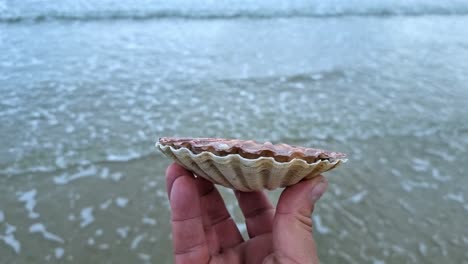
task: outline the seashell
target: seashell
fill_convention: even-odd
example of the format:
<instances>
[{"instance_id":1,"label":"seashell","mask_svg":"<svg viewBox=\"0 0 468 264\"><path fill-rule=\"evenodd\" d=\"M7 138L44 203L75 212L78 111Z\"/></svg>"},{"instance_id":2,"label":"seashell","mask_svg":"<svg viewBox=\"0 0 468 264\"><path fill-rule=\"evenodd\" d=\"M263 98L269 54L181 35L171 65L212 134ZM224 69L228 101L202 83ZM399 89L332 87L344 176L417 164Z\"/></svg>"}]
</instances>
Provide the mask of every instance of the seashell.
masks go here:
<instances>
[{"instance_id":1,"label":"seashell","mask_svg":"<svg viewBox=\"0 0 468 264\"><path fill-rule=\"evenodd\" d=\"M271 190L292 185L304 179L309 179L334 168L342 163L346 162L345 155L341 153L289 145L285 144L259 143L249 140L210 138L179 138L163 137L156 143L156 147L164 154L195 174L217 184L230 188L242 191L257 191L265 189Z\"/></svg>"}]
</instances>

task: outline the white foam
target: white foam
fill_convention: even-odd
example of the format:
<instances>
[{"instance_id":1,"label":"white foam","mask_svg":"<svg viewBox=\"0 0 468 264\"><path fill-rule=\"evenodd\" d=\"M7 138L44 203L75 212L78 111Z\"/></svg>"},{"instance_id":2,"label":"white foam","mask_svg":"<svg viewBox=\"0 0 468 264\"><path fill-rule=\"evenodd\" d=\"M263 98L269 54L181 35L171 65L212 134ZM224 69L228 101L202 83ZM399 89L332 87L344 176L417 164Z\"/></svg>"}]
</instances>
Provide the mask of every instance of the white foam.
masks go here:
<instances>
[{"instance_id":1,"label":"white foam","mask_svg":"<svg viewBox=\"0 0 468 264\"><path fill-rule=\"evenodd\" d=\"M68 216L68 220L71 221L75 221L76 219L75 215L73 214L69 214Z\"/></svg>"},{"instance_id":2,"label":"white foam","mask_svg":"<svg viewBox=\"0 0 468 264\"><path fill-rule=\"evenodd\" d=\"M337 255L344 259L345 261L342 263L353 264L360 264L360 263L354 260L351 256L351 255L348 254L342 251L337 251Z\"/></svg>"},{"instance_id":3,"label":"white foam","mask_svg":"<svg viewBox=\"0 0 468 264\"><path fill-rule=\"evenodd\" d=\"M419 245L419 251L422 256L426 256L427 254L427 247L424 243L420 242Z\"/></svg>"},{"instance_id":4,"label":"white foam","mask_svg":"<svg viewBox=\"0 0 468 264\"><path fill-rule=\"evenodd\" d=\"M137 236L136 236L131 243L131 249L133 250L137 248L141 241L145 238L146 234L142 234Z\"/></svg>"},{"instance_id":5,"label":"white foam","mask_svg":"<svg viewBox=\"0 0 468 264\"><path fill-rule=\"evenodd\" d=\"M34 208L36 205L36 201L35 197L37 193L36 189L32 189L32 190L25 192L19 192L17 193L18 199L20 202L24 202L25 203L25 207L28 212L28 217L32 219L35 219L39 217L40 216L38 213L34 212Z\"/></svg>"},{"instance_id":6,"label":"white foam","mask_svg":"<svg viewBox=\"0 0 468 264\"><path fill-rule=\"evenodd\" d=\"M102 236L103 232L103 230L102 229L98 229L95 231L95 235L98 236Z\"/></svg>"},{"instance_id":7,"label":"white foam","mask_svg":"<svg viewBox=\"0 0 468 264\"><path fill-rule=\"evenodd\" d=\"M444 196L445 199L454 201L464 204L464 194L460 192L456 194L454 193L449 193Z\"/></svg>"},{"instance_id":8,"label":"white foam","mask_svg":"<svg viewBox=\"0 0 468 264\"><path fill-rule=\"evenodd\" d=\"M62 185L67 184L70 182L78 179L81 178L93 176L97 174L97 169L95 166L91 166L86 169L82 170L74 174L68 175L69 174L65 174L58 176L54 177L54 180L55 184Z\"/></svg>"},{"instance_id":9,"label":"white foam","mask_svg":"<svg viewBox=\"0 0 468 264\"><path fill-rule=\"evenodd\" d=\"M365 230L366 226L365 222L358 217L355 216L351 213L345 208L342 208L344 207L337 205L339 204L334 204L337 208L341 210L342 214L345 216L352 222L356 225Z\"/></svg>"},{"instance_id":10,"label":"white foam","mask_svg":"<svg viewBox=\"0 0 468 264\"><path fill-rule=\"evenodd\" d=\"M456 160L456 156L450 154L439 149L427 149L426 151L427 153L435 155L441 158L445 161L450 162L452 162Z\"/></svg>"},{"instance_id":11,"label":"white foam","mask_svg":"<svg viewBox=\"0 0 468 264\"><path fill-rule=\"evenodd\" d=\"M75 129L74 126L70 125L67 125L65 131L66 133L70 133L74 132Z\"/></svg>"},{"instance_id":12,"label":"white foam","mask_svg":"<svg viewBox=\"0 0 468 264\"><path fill-rule=\"evenodd\" d=\"M366 195L367 197L368 192L365 190L355 194L348 199L350 201L354 203L360 203L363 199Z\"/></svg>"},{"instance_id":13,"label":"white foam","mask_svg":"<svg viewBox=\"0 0 468 264\"><path fill-rule=\"evenodd\" d=\"M127 206L129 200L127 198L121 197L117 197L115 200L116 205L122 208L125 207L126 207L126 204Z\"/></svg>"},{"instance_id":14,"label":"white foam","mask_svg":"<svg viewBox=\"0 0 468 264\"><path fill-rule=\"evenodd\" d=\"M432 177L436 180L442 182L446 182L451 180L451 177L449 176L441 176L439 170L435 168L433 168L432 171Z\"/></svg>"},{"instance_id":15,"label":"white foam","mask_svg":"<svg viewBox=\"0 0 468 264\"><path fill-rule=\"evenodd\" d=\"M55 163L57 166L57 167L61 168L65 168L67 164L63 156L59 155L61 156L59 156L56 158Z\"/></svg>"},{"instance_id":16,"label":"white foam","mask_svg":"<svg viewBox=\"0 0 468 264\"><path fill-rule=\"evenodd\" d=\"M119 172L115 172L117 173L114 173L110 175L111 179L117 182L117 181L121 181L120 180L124 175L121 173Z\"/></svg>"},{"instance_id":17,"label":"white foam","mask_svg":"<svg viewBox=\"0 0 468 264\"><path fill-rule=\"evenodd\" d=\"M413 209L410 205L400 198L400 199L397 200L400 205L406 210L411 213L413 213L415 211L414 208Z\"/></svg>"},{"instance_id":18,"label":"white foam","mask_svg":"<svg viewBox=\"0 0 468 264\"><path fill-rule=\"evenodd\" d=\"M336 196L340 196L342 193L342 192L341 188L336 185L333 185L332 190Z\"/></svg>"},{"instance_id":19,"label":"white foam","mask_svg":"<svg viewBox=\"0 0 468 264\"><path fill-rule=\"evenodd\" d=\"M318 214L314 214L312 218L313 218L314 224L315 227L317 231L321 234L327 234L331 232L330 228L327 227L323 225L320 216Z\"/></svg>"},{"instance_id":20,"label":"white foam","mask_svg":"<svg viewBox=\"0 0 468 264\"><path fill-rule=\"evenodd\" d=\"M418 188L425 189L437 189L438 187L438 185L433 183L423 182L416 182L408 180L405 180L400 183L402 187L405 191L410 192L414 189Z\"/></svg>"},{"instance_id":21,"label":"white foam","mask_svg":"<svg viewBox=\"0 0 468 264\"><path fill-rule=\"evenodd\" d=\"M385 261L379 259L375 259L374 257L373 262L373 264L385 264Z\"/></svg>"},{"instance_id":22,"label":"white foam","mask_svg":"<svg viewBox=\"0 0 468 264\"><path fill-rule=\"evenodd\" d=\"M59 247L60 248L55 248L54 252L56 259L61 259L63 257L64 253L64 249Z\"/></svg>"},{"instance_id":23,"label":"white foam","mask_svg":"<svg viewBox=\"0 0 468 264\"><path fill-rule=\"evenodd\" d=\"M30 173L34 173L39 172L39 173L46 172L51 172L57 169L55 168L57 167L49 166L35 166L37 167L33 167L25 169L20 169L13 167L9 167L4 170L0 171L0 173L10 175L17 175Z\"/></svg>"},{"instance_id":24,"label":"white foam","mask_svg":"<svg viewBox=\"0 0 468 264\"><path fill-rule=\"evenodd\" d=\"M101 170L100 177L103 179L107 179L109 175L109 170L108 168L104 168Z\"/></svg>"},{"instance_id":25,"label":"white foam","mask_svg":"<svg viewBox=\"0 0 468 264\"><path fill-rule=\"evenodd\" d=\"M298 89L304 89L305 87L306 86L302 83L293 83L292 86L293 88Z\"/></svg>"},{"instance_id":26,"label":"white foam","mask_svg":"<svg viewBox=\"0 0 468 264\"><path fill-rule=\"evenodd\" d=\"M394 252L401 254L405 253L407 251L401 247L397 245L392 245L391 248Z\"/></svg>"},{"instance_id":27,"label":"white foam","mask_svg":"<svg viewBox=\"0 0 468 264\"><path fill-rule=\"evenodd\" d=\"M117 234L121 236L122 238L126 238L128 235L128 233L130 229L129 227L121 227L116 229Z\"/></svg>"},{"instance_id":28,"label":"white foam","mask_svg":"<svg viewBox=\"0 0 468 264\"><path fill-rule=\"evenodd\" d=\"M424 113L425 111L424 107L423 107L420 105L413 102L410 104L412 108L416 111L420 113Z\"/></svg>"},{"instance_id":29,"label":"white foam","mask_svg":"<svg viewBox=\"0 0 468 264\"><path fill-rule=\"evenodd\" d=\"M468 237L462 236L462 241L463 239L464 244L468 246Z\"/></svg>"},{"instance_id":30,"label":"white foam","mask_svg":"<svg viewBox=\"0 0 468 264\"><path fill-rule=\"evenodd\" d=\"M145 135L144 131L140 130L138 132L139 138L144 140L148 138L146 134Z\"/></svg>"},{"instance_id":31,"label":"white foam","mask_svg":"<svg viewBox=\"0 0 468 264\"><path fill-rule=\"evenodd\" d=\"M131 160L136 159L141 157L141 154L132 151L126 154L108 154L106 159L107 161L118 162L126 162Z\"/></svg>"},{"instance_id":32,"label":"white foam","mask_svg":"<svg viewBox=\"0 0 468 264\"><path fill-rule=\"evenodd\" d=\"M141 259L143 261L150 261L151 258L150 255L142 253L139 253L138 255L139 259Z\"/></svg>"},{"instance_id":33,"label":"white foam","mask_svg":"<svg viewBox=\"0 0 468 264\"><path fill-rule=\"evenodd\" d=\"M110 248L111 247L107 244L102 244L98 245L98 248L101 250L106 250Z\"/></svg>"},{"instance_id":34,"label":"white foam","mask_svg":"<svg viewBox=\"0 0 468 264\"><path fill-rule=\"evenodd\" d=\"M413 163L412 168L416 171L420 172L427 171L430 165L430 162L427 160L417 158L413 158L412 161Z\"/></svg>"},{"instance_id":35,"label":"white foam","mask_svg":"<svg viewBox=\"0 0 468 264\"><path fill-rule=\"evenodd\" d=\"M142 222L145 224L151 225L153 226L157 224L157 220L152 218L149 218L145 216L144 218L143 216Z\"/></svg>"},{"instance_id":36,"label":"white foam","mask_svg":"<svg viewBox=\"0 0 468 264\"><path fill-rule=\"evenodd\" d=\"M156 196L160 198L167 198L167 196L166 192L158 189L157 191L156 189Z\"/></svg>"},{"instance_id":37,"label":"white foam","mask_svg":"<svg viewBox=\"0 0 468 264\"><path fill-rule=\"evenodd\" d=\"M100 209L104 210L108 208L111 204L112 203L112 199L108 199L110 200L107 200L101 204L100 205Z\"/></svg>"},{"instance_id":38,"label":"white foam","mask_svg":"<svg viewBox=\"0 0 468 264\"><path fill-rule=\"evenodd\" d=\"M85 207L87 208L83 208L80 213L80 217L82 218L82 222L80 223L80 227L85 227L92 223L94 221L94 217L92 213L93 213L93 207Z\"/></svg>"},{"instance_id":39,"label":"white foam","mask_svg":"<svg viewBox=\"0 0 468 264\"><path fill-rule=\"evenodd\" d=\"M311 75L311 78L316 81L322 79L323 77L323 75L319 73L318 73Z\"/></svg>"},{"instance_id":40,"label":"white foam","mask_svg":"<svg viewBox=\"0 0 468 264\"><path fill-rule=\"evenodd\" d=\"M64 243L64 240L60 237L47 231L45 227L42 223L35 223L30 226L29 231L32 233L41 233L43 237L47 240L54 241L60 243Z\"/></svg>"},{"instance_id":41,"label":"white foam","mask_svg":"<svg viewBox=\"0 0 468 264\"><path fill-rule=\"evenodd\" d=\"M123 121L128 122L132 120L132 117L129 115L119 115L119 118Z\"/></svg>"},{"instance_id":42,"label":"white foam","mask_svg":"<svg viewBox=\"0 0 468 264\"><path fill-rule=\"evenodd\" d=\"M14 237L14 233L16 232L16 227L7 223L6 226L6 228L5 235L0 235L0 240L3 240L5 244L6 244L12 248L15 252L17 254L19 254L21 250L21 245L19 241Z\"/></svg>"},{"instance_id":43,"label":"white foam","mask_svg":"<svg viewBox=\"0 0 468 264\"><path fill-rule=\"evenodd\" d=\"M402 175L400 171L396 169L391 169L391 173L395 176L397 177L401 177Z\"/></svg>"}]
</instances>

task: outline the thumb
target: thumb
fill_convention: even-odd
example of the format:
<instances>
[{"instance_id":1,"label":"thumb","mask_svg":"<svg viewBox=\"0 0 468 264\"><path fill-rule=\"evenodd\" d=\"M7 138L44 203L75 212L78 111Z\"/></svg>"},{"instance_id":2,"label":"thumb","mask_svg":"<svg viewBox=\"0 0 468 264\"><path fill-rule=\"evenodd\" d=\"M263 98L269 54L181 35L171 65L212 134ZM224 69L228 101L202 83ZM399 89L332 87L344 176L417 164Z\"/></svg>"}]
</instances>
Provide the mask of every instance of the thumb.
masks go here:
<instances>
[{"instance_id":1,"label":"thumb","mask_svg":"<svg viewBox=\"0 0 468 264\"><path fill-rule=\"evenodd\" d=\"M321 175L312 179L301 182L285 189L282 193L279 200L274 220L273 233L273 241L275 253L279 256L293 260L299 263L319 263L316 248L315 242L312 235L312 224L311 215L313 211L315 203L323 194L326 190L328 185L327 180Z\"/></svg>"}]
</instances>

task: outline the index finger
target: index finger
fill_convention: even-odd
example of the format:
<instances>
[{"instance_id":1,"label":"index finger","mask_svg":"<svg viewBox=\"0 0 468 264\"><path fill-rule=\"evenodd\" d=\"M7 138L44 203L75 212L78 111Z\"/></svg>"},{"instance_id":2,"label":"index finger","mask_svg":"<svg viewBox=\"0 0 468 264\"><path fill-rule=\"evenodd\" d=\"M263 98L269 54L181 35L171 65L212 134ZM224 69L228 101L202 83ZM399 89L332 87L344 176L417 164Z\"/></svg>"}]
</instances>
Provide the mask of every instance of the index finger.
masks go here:
<instances>
[{"instance_id":1,"label":"index finger","mask_svg":"<svg viewBox=\"0 0 468 264\"><path fill-rule=\"evenodd\" d=\"M176 167L169 167L167 175L167 183L172 216L171 216L173 239L173 243L175 263L208 263L209 257L208 245L203 226L202 212L200 203L200 199L196 184L192 175L187 173L183 174L176 173L185 171L175 171Z\"/></svg>"}]
</instances>

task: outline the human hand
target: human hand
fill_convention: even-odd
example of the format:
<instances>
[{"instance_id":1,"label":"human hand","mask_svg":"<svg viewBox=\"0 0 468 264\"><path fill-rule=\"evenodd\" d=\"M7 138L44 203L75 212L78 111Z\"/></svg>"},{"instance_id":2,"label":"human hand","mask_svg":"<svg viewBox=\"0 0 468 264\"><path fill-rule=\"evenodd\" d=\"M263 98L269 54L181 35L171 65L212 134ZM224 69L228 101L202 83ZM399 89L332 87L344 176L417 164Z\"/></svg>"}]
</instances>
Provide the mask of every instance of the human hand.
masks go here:
<instances>
[{"instance_id":1,"label":"human hand","mask_svg":"<svg viewBox=\"0 0 468 264\"><path fill-rule=\"evenodd\" d=\"M212 183L200 177L194 178L192 173L174 163L167 168L166 175L166 183L172 214L172 225L174 256L174 263L179 264L187 263L196 264L203 264L222 263L235 264L240 263L267 264L274 263L319 264L315 243L312 234L312 221L310 217L314 208L314 204L327 189L327 181L322 175L286 188L282 193L275 210L268 198L263 192L246 192L234 191L242 212L245 217L249 240L244 241L234 221L227 210L220 194Z\"/></svg>"}]
</instances>

